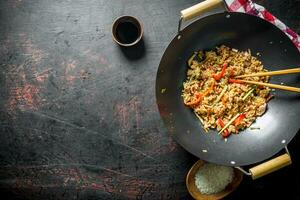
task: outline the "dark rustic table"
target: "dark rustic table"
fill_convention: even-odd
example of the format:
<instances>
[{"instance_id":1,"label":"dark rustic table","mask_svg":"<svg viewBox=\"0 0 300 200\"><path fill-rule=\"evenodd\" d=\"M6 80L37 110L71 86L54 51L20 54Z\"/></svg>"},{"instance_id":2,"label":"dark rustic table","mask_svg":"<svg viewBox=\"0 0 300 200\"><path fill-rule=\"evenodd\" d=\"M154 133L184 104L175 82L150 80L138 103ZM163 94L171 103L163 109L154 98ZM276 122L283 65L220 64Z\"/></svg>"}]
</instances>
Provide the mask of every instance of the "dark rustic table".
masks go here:
<instances>
[{"instance_id":1,"label":"dark rustic table","mask_svg":"<svg viewBox=\"0 0 300 200\"><path fill-rule=\"evenodd\" d=\"M189 154L172 140L163 125L156 106L154 92L156 72L162 53L176 32L178 19L180 10L199 2L195 0L75 0L0 0L0 103L1 107L0 116L0 184L1 200L5 196L9 199L191 199L185 187L185 176L188 170L197 159ZM230 195L227 199L256 199L264 197L281 197L287 199L300 199L300 189L299 156L296 151L299 139L295 138L290 146L294 161L293 165L253 182L247 176L237 191ZM145 31L143 43L134 49L121 49L111 39L111 24L116 17L127 14L136 16L144 23ZM299 33L300 29L300 1L292 0L260 1L259 2Z\"/></svg>"}]
</instances>

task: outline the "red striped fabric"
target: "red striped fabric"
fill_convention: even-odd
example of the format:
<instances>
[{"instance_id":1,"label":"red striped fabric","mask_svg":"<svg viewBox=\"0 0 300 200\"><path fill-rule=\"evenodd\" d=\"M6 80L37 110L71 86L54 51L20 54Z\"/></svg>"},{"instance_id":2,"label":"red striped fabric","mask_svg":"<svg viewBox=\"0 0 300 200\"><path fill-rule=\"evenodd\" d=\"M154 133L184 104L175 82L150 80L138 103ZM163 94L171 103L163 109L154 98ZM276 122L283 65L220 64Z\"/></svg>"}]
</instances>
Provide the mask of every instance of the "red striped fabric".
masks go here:
<instances>
[{"instance_id":1,"label":"red striped fabric","mask_svg":"<svg viewBox=\"0 0 300 200\"><path fill-rule=\"evenodd\" d=\"M288 27L282 22L274 16L263 7L255 3L254 3L250 0L225 0L226 3L230 11L235 12L241 12L246 13L257 16L275 25L283 31L293 42L300 52L300 36Z\"/></svg>"}]
</instances>

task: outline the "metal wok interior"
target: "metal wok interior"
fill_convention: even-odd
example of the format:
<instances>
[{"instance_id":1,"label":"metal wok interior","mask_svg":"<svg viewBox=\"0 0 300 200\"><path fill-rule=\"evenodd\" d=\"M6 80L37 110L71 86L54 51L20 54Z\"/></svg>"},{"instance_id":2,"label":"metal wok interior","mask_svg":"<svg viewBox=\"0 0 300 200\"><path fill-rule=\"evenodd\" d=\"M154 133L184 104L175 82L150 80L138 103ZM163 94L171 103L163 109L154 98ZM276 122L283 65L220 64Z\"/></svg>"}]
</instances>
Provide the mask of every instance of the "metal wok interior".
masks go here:
<instances>
[{"instance_id":1,"label":"metal wok interior","mask_svg":"<svg viewBox=\"0 0 300 200\"><path fill-rule=\"evenodd\" d=\"M254 56L258 51L261 55L259 58L263 63L266 69L273 70L296 67L300 64L300 55L297 49L286 35L273 25L257 17L241 13L230 13L226 12L208 16L194 22L180 32L180 38L177 34L167 48L161 60L157 74L156 85L156 94L158 107L162 118L172 137L189 152L202 159L211 162L224 165L239 166L252 164L269 158L285 147L299 130L300 114L300 94L277 90L275 92L275 98L268 103L268 108L265 114L257 119L255 123L260 129L255 131L248 129L242 131L237 135L231 135L226 142L222 138L215 130L210 130L209 133L205 133L200 122L196 117L190 108L185 106L181 96L182 84L186 77L187 66L186 62L193 52L199 50L208 50L213 49L217 46L224 44L230 47L242 50L250 49ZM287 85L298 87L300 86L300 75L287 75L285 76L277 76L271 77L270 82L277 84L283 83Z\"/></svg>"}]
</instances>

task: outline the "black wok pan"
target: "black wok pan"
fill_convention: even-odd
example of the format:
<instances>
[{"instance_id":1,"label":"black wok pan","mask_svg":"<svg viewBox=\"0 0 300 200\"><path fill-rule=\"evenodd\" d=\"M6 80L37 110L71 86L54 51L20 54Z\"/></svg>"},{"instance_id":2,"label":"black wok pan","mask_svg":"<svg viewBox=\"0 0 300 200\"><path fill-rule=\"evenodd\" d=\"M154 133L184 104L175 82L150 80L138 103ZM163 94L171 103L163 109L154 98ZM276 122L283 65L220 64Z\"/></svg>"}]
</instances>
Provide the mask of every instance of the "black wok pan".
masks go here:
<instances>
[{"instance_id":1,"label":"black wok pan","mask_svg":"<svg viewBox=\"0 0 300 200\"><path fill-rule=\"evenodd\" d=\"M211 15L198 20L194 22L185 28L176 35L167 48L162 58L157 72L156 85L156 94L157 102L160 113L165 125L174 139L188 151L201 159L214 163L231 166L242 166L256 163L271 157L284 148L288 144L298 131L300 126L300 95L296 93L277 90L274 92L275 98L269 102L267 112L261 117L256 120L255 126L259 126L260 130L255 131L247 129L239 133L241 134L229 136L227 143L219 136L215 130L210 130L208 134L204 132L201 124L192 111L192 110L185 106L181 97L182 83L186 79L187 61L194 51L214 49L217 46L224 44L230 47L242 50L250 49L253 54L259 52L261 55L260 59L268 70L277 70L299 66L300 62L300 56L299 52L292 42L282 31L272 24L257 17L241 13L230 13L225 11L221 13ZM290 86L300 87L300 79L299 75L289 75L285 76L273 76L269 82L277 84L283 83ZM194 17L195 13L187 18Z\"/></svg>"}]
</instances>

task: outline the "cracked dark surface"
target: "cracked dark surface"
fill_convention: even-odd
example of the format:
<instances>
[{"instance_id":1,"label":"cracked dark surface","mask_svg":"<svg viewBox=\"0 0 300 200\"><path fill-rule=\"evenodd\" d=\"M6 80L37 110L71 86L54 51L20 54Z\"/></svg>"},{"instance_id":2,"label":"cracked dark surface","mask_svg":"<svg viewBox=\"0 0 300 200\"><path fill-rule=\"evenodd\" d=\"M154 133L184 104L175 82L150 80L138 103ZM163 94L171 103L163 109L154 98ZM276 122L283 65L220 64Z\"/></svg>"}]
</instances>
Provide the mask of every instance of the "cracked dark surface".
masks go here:
<instances>
[{"instance_id":1,"label":"cracked dark surface","mask_svg":"<svg viewBox=\"0 0 300 200\"><path fill-rule=\"evenodd\" d=\"M190 199L185 186L185 174L197 159L178 146L168 134L161 121L155 102L154 87L156 72L162 53L176 32L179 11L198 2L194 0L126 0L122 1L118 0L107 1L101 0L63 0L41 1L25 0L2 0L0 4L0 119L0 193L8 199ZM237 199L269 197L290 197L287 199L300 199L299 176L296 172L299 167L299 162L296 158L292 166L254 182L246 177L240 188L226 199ZM130 14L138 17L144 23L145 29L144 43L142 47L143 53L138 58L130 59L131 52L123 52L112 40L110 31L113 20L123 14ZM261 1L256 1L263 5L294 30L300 33L300 1L285 0ZM290 148L294 158L298 157L296 151L297 142L293 142Z\"/></svg>"}]
</instances>

